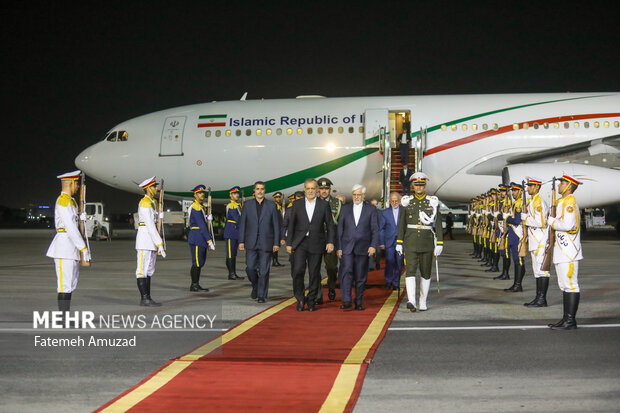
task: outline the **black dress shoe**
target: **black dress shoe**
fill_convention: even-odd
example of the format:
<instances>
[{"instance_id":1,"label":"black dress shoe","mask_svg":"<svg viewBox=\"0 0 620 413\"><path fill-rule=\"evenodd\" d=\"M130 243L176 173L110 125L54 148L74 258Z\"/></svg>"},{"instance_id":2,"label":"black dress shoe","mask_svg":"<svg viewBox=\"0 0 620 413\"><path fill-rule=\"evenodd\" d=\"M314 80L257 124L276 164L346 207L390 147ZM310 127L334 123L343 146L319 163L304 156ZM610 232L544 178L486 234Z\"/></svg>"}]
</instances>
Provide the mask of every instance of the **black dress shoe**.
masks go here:
<instances>
[{"instance_id":1,"label":"black dress shoe","mask_svg":"<svg viewBox=\"0 0 620 413\"><path fill-rule=\"evenodd\" d=\"M313 305L308 305L308 311L312 312L315 311L316 311L316 307Z\"/></svg>"},{"instance_id":2,"label":"black dress shoe","mask_svg":"<svg viewBox=\"0 0 620 413\"><path fill-rule=\"evenodd\" d=\"M297 311L301 311L300 312L304 310L304 303L302 302L298 302L296 307Z\"/></svg>"},{"instance_id":3,"label":"black dress shoe","mask_svg":"<svg viewBox=\"0 0 620 413\"><path fill-rule=\"evenodd\" d=\"M265 303L265 298L261 297L259 297L257 301L259 303Z\"/></svg>"},{"instance_id":4,"label":"black dress shoe","mask_svg":"<svg viewBox=\"0 0 620 413\"><path fill-rule=\"evenodd\" d=\"M385 289L390 289L391 287L390 283L386 283L384 286Z\"/></svg>"},{"instance_id":5,"label":"black dress shoe","mask_svg":"<svg viewBox=\"0 0 620 413\"><path fill-rule=\"evenodd\" d=\"M315 300L315 304L317 305L321 305L325 303L324 302L322 298Z\"/></svg>"},{"instance_id":6,"label":"black dress shoe","mask_svg":"<svg viewBox=\"0 0 620 413\"><path fill-rule=\"evenodd\" d=\"M411 302L407 302L407 308L412 312L416 312L416 308Z\"/></svg>"},{"instance_id":7,"label":"black dress shoe","mask_svg":"<svg viewBox=\"0 0 620 413\"><path fill-rule=\"evenodd\" d=\"M257 289L255 288L253 288L251 293L251 297L252 299L256 299L257 297Z\"/></svg>"},{"instance_id":8,"label":"black dress shoe","mask_svg":"<svg viewBox=\"0 0 620 413\"><path fill-rule=\"evenodd\" d=\"M245 277L241 277L236 274L229 274L228 279L229 280L243 280L244 278Z\"/></svg>"},{"instance_id":9,"label":"black dress shoe","mask_svg":"<svg viewBox=\"0 0 620 413\"><path fill-rule=\"evenodd\" d=\"M356 304L355 306L355 310L361 311L365 310L365 306L364 308L362 304L357 305L359 304Z\"/></svg>"},{"instance_id":10,"label":"black dress shoe","mask_svg":"<svg viewBox=\"0 0 620 413\"><path fill-rule=\"evenodd\" d=\"M190 291L193 292L208 292L209 290L210 289L206 288L201 287L198 283L194 283L190 285Z\"/></svg>"},{"instance_id":11,"label":"black dress shoe","mask_svg":"<svg viewBox=\"0 0 620 413\"><path fill-rule=\"evenodd\" d=\"M336 296L335 290L329 290L328 293L328 297L330 301L334 301L335 300L335 296Z\"/></svg>"},{"instance_id":12,"label":"black dress shoe","mask_svg":"<svg viewBox=\"0 0 620 413\"><path fill-rule=\"evenodd\" d=\"M343 302L343 303L340 307L340 309L348 309L352 308L352 303L350 302Z\"/></svg>"}]
</instances>

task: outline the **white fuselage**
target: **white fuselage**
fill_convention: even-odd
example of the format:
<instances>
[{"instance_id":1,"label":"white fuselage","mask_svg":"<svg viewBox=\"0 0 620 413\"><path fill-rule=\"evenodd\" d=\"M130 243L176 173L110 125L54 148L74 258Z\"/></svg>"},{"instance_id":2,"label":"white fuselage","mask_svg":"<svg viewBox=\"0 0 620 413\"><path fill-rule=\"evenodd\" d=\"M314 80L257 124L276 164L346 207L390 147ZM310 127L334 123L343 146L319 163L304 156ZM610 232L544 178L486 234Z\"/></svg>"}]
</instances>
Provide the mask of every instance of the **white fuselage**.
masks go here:
<instances>
[{"instance_id":1,"label":"white fuselage","mask_svg":"<svg viewBox=\"0 0 620 413\"><path fill-rule=\"evenodd\" d=\"M350 197L351 186L362 182L367 188L367 199L381 196L382 158L375 125L368 124L371 110L384 109L390 112L409 112L414 143L421 129L426 131L422 168L430 177L427 191L446 201L464 201L500 184L502 169L509 157L620 135L620 93L603 93L480 95L398 97L319 98L217 102L179 107L142 116L117 125L110 131L127 131L127 139L120 141L102 141L88 148L76 158L76 165L97 180L126 191L141 192L136 184L152 175L165 178L166 196L175 199L190 198L192 187L202 183L212 188L214 199L224 201L228 199L228 189L236 185L243 187L246 196L251 195L252 184L258 180L265 181L268 193L282 190L286 194L302 188L305 178L330 177L337 191ZM617 182L620 172L612 169L590 167L587 171L601 185ZM582 207L620 201L620 191L615 189L606 198L582 200ZM532 164L531 175L536 175L537 164ZM558 164L556 176L562 174L563 166ZM389 120L385 119L385 127L390 128Z\"/></svg>"}]
</instances>

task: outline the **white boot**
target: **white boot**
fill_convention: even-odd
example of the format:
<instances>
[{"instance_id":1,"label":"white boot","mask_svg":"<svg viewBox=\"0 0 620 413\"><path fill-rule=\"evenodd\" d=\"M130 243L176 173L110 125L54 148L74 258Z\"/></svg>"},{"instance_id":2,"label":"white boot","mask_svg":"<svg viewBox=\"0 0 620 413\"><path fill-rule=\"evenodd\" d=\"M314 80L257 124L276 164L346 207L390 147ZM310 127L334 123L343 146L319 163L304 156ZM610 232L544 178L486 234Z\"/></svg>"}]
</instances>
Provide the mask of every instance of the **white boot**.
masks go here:
<instances>
[{"instance_id":1,"label":"white boot","mask_svg":"<svg viewBox=\"0 0 620 413\"><path fill-rule=\"evenodd\" d=\"M422 278L421 281L420 302L419 310L422 311L426 311L427 307L426 303L431 281L430 279L431 278L427 279Z\"/></svg>"},{"instance_id":2,"label":"white boot","mask_svg":"<svg viewBox=\"0 0 620 413\"><path fill-rule=\"evenodd\" d=\"M408 305L408 307L411 311L415 311L416 303L416 279L415 275L410 277L406 277L406 288L408 300L408 304L412 304L413 308L413 309Z\"/></svg>"}]
</instances>

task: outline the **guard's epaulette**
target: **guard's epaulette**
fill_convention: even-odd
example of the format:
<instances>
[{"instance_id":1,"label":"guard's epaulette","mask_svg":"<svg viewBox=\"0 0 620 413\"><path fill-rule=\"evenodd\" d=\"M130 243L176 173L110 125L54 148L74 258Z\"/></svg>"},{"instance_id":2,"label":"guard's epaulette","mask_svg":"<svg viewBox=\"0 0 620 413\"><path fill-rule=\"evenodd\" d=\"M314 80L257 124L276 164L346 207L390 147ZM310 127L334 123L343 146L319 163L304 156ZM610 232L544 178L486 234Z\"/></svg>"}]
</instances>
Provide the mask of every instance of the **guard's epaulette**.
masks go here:
<instances>
[{"instance_id":1,"label":"guard's epaulette","mask_svg":"<svg viewBox=\"0 0 620 413\"><path fill-rule=\"evenodd\" d=\"M75 202L72 197L64 193L60 193L62 194L58 197L57 203L61 206L66 207L71 205L75 205Z\"/></svg>"},{"instance_id":2,"label":"guard's epaulette","mask_svg":"<svg viewBox=\"0 0 620 413\"><path fill-rule=\"evenodd\" d=\"M153 204L151 200L151 199L146 196L141 199L139 206L145 208L153 208Z\"/></svg>"},{"instance_id":3,"label":"guard's epaulette","mask_svg":"<svg viewBox=\"0 0 620 413\"><path fill-rule=\"evenodd\" d=\"M200 203L194 202L192 205L192 209L196 210L197 211L201 211L202 209L202 205L198 204Z\"/></svg>"}]
</instances>

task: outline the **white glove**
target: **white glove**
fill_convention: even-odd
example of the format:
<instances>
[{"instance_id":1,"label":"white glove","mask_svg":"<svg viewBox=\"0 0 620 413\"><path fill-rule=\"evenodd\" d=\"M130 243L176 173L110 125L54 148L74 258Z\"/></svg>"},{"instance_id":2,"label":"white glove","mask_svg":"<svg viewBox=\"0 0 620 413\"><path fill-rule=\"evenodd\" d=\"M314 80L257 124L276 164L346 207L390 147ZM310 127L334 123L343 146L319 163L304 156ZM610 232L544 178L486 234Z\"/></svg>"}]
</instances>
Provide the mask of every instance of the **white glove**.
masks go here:
<instances>
[{"instance_id":1,"label":"white glove","mask_svg":"<svg viewBox=\"0 0 620 413\"><path fill-rule=\"evenodd\" d=\"M163 220L164 218L164 213L162 212L160 212L158 218Z\"/></svg>"},{"instance_id":2,"label":"white glove","mask_svg":"<svg viewBox=\"0 0 620 413\"><path fill-rule=\"evenodd\" d=\"M164 259L166 256L166 254L164 249L163 246L159 246L157 252L158 250L158 252Z\"/></svg>"},{"instance_id":3,"label":"white glove","mask_svg":"<svg viewBox=\"0 0 620 413\"><path fill-rule=\"evenodd\" d=\"M213 219L213 218L212 214L210 214L206 217L208 221L212 221Z\"/></svg>"},{"instance_id":4,"label":"white glove","mask_svg":"<svg viewBox=\"0 0 620 413\"><path fill-rule=\"evenodd\" d=\"M439 201L437 197L435 196L428 196L429 203L431 206L431 207L435 208L439 205Z\"/></svg>"},{"instance_id":5,"label":"white glove","mask_svg":"<svg viewBox=\"0 0 620 413\"><path fill-rule=\"evenodd\" d=\"M443 246L441 245L437 245L436 247L435 245L434 254L436 256L440 256L443 250Z\"/></svg>"},{"instance_id":6,"label":"white glove","mask_svg":"<svg viewBox=\"0 0 620 413\"><path fill-rule=\"evenodd\" d=\"M90 262L91 260L91 255L89 250L87 248L82 254L83 257L85 261Z\"/></svg>"},{"instance_id":7,"label":"white glove","mask_svg":"<svg viewBox=\"0 0 620 413\"><path fill-rule=\"evenodd\" d=\"M401 200L401 204L403 207L407 207L409 204L412 197L410 196L403 196Z\"/></svg>"},{"instance_id":8,"label":"white glove","mask_svg":"<svg viewBox=\"0 0 620 413\"><path fill-rule=\"evenodd\" d=\"M522 212L520 216L521 216L521 220L524 221L528 218L528 214L526 212Z\"/></svg>"},{"instance_id":9,"label":"white glove","mask_svg":"<svg viewBox=\"0 0 620 413\"><path fill-rule=\"evenodd\" d=\"M547 222L549 227L552 227L554 223L556 220L556 218L551 216L549 216Z\"/></svg>"},{"instance_id":10,"label":"white glove","mask_svg":"<svg viewBox=\"0 0 620 413\"><path fill-rule=\"evenodd\" d=\"M82 212L79 216L79 218L81 221L85 221L87 220L87 216L86 212Z\"/></svg>"},{"instance_id":11,"label":"white glove","mask_svg":"<svg viewBox=\"0 0 620 413\"><path fill-rule=\"evenodd\" d=\"M208 248L211 250L215 250L215 246L213 242L209 242L208 244Z\"/></svg>"},{"instance_id":12,"label":"white glove","mask_svg":"<svg viewBox=\"0 0 620 413\"><path fill-rule=\"evenodd\" d=\"M395 249L398 254L401 255L403 254L403 248L402 244L397 244L399 245L396 245Z\"/></svg>"}]
</instances>

